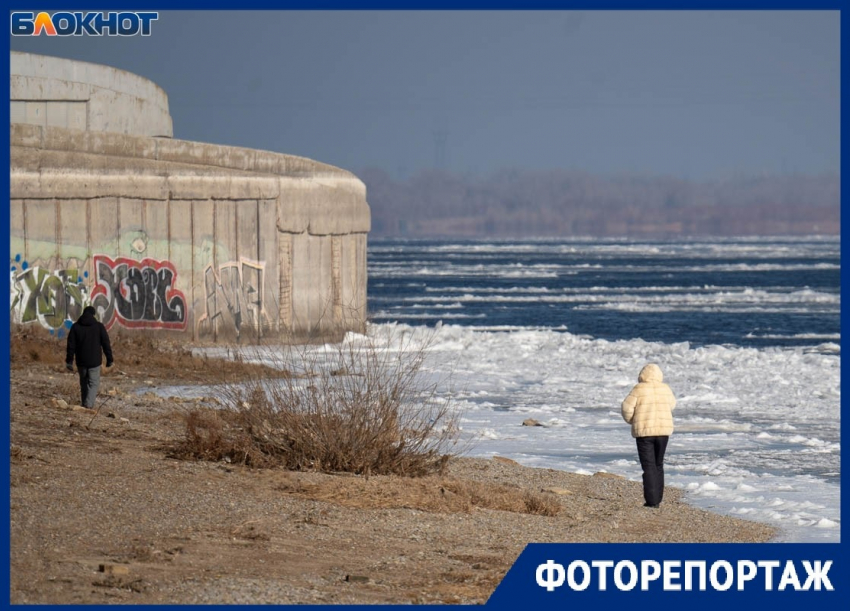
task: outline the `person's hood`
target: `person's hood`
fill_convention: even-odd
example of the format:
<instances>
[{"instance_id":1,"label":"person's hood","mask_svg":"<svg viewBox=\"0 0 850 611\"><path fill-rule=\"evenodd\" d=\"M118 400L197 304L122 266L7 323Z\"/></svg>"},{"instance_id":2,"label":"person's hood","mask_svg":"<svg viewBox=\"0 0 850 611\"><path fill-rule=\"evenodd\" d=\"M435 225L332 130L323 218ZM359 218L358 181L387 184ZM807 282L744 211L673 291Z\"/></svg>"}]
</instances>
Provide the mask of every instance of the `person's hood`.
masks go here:
<instances>
[{"instance_id":1,"label":"person's hood","mask_svg":"<svg viewBox=\"0 0 850 611\"><path fill-rule=\"evenodd\" d=\"M94 314L84 311L80 317L77 322L83 326L92 326L96 321Z\"/></svg>"},{"instance_id":2,"label":"person's hood","mask_svg":"<svg viewBox=\"0 0 850 611\"><path fill-rule=\"evenodd\" d=\"M659 366L653 363L650 363L643 367L639 375L639 382L663 382L663 375Z\"/></svg>"}]
</instances>

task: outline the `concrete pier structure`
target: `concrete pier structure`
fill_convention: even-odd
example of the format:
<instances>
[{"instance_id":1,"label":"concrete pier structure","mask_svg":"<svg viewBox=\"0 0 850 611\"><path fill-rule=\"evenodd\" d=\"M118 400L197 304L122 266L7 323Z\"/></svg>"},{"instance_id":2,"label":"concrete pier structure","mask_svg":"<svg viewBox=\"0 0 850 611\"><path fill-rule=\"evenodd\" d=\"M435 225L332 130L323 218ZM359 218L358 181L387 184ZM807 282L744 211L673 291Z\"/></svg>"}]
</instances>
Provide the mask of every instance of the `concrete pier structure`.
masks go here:
<instances>
[{"instance_id":1,"label":"concrete pier structure","mask_svg":"<svg viewBox=\"0 0 850 611\"><path fill-rule=\"evenodd\" d=\"M12 97L24 110L13 108L11 120L10 317L14 324L37 324L61 336L86 305L94 305L105 325L135 332L182 334L187 340L250 343L266 340L323 341L339 339L346 331L364 331L366 318L366 243L371 217L363 183L349 172L305 158L270 152L171 139L166 94L147 80L106 67L12 53ZM77 119L83 112L65 108L66 123L39 120L32 108L59 103L67 87L94 92L87 100L85 129ZM98 110L103 91L116 91L115 99ZM44 75L33 67L49 66ZM87 79L78 88L75 79Z\"/></svg>"},{"instance_id":2,"label":"concrete pier structure","mask_svg":"<svg viewBox=\"0 0 850 611\"><path fill-rule=\"evenodd\" d=\"M169 113L167 94L154 83L137 75L107 66L27 53L12 52L10 62L10 105L11 123L20 123L147 136L172 137L172 120Z\"/></svg>"}]
</instances>

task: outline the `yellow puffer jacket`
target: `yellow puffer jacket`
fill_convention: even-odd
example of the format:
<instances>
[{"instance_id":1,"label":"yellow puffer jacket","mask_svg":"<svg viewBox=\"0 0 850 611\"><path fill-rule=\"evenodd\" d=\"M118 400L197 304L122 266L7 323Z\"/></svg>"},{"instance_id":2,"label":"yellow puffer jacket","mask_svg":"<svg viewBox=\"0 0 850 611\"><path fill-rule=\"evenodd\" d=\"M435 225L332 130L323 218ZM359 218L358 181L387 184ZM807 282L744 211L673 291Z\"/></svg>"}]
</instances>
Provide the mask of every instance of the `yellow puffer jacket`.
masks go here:
<instances>
[{"instance_id":1,"label":"yellow puffer jacket","mask_svg":"<svg viewBox=\"0 0 850 611\"><path fill-rule=\"evenodd\" d=\"M621 410L624 420L632 425L632 436L636 438L652 436L669 436L673 431L673 423L672 412L676 404L676 400L669 386L663 383L663 375L659 366L655 364L648 364L641 371L639 375L639 382L631 391L622 404Z\"/></svg>"}]
</instances>

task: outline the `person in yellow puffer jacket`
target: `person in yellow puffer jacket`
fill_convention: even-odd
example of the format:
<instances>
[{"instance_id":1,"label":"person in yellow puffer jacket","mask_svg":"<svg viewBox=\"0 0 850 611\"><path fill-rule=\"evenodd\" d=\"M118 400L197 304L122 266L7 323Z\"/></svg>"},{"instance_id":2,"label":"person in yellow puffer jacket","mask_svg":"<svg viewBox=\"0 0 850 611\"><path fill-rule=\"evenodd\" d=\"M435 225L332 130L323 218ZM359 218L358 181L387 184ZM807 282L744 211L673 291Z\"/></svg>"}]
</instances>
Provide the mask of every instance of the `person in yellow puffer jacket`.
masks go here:
<instances>
[{"instance_id":1,"label":"person in yellow puffer jacket","mask_svg":"<svg viewBox=\"0 0 850 611\"><path fill-rule=\"evenodd\" d=\"M663 373L658 365L651 363L643 367L639 375L639 383L634 386L622 404L621 411L624 420L631 425L632 435L636 440L639 459L643 470L643 482L645 507L658 508L663 498L664 484L663 462L669 437L674 431L672 413L676 405L676 400L669 386L663 382Z\"/></svg>"}]
</instances>

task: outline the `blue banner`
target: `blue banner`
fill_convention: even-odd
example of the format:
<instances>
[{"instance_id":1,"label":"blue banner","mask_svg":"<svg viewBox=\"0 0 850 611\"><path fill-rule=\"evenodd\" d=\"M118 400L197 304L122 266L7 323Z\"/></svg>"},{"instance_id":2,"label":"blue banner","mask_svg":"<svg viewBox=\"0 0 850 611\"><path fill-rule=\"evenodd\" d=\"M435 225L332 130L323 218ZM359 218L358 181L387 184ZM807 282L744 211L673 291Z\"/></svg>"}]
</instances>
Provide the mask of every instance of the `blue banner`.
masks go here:
<instances>
[{"instance_id":1,"label":"blue banner","mask_svg":"<svg viewBox=\"0 0 850 611\"><path fill-rule=\"evenodd\" d=\"M652 605L687 605L688 611L749 608L754 605L794 605L796 609L813 604L819 611L846 608L848 575L839 546L832 544L531 544L526 548L488 601L487 606L494 609L545 609L590 608L595 605L621 609L645 609Z\"/></svg>"}]
</instances>

